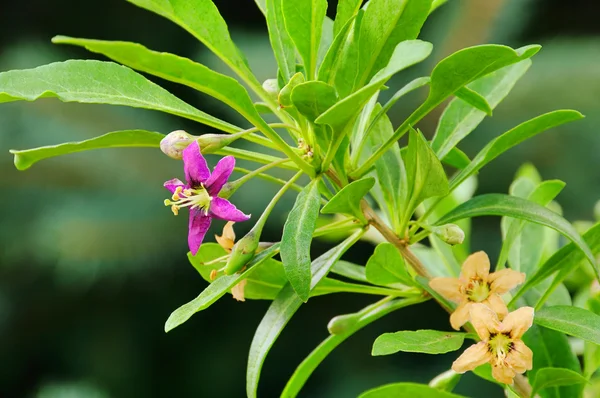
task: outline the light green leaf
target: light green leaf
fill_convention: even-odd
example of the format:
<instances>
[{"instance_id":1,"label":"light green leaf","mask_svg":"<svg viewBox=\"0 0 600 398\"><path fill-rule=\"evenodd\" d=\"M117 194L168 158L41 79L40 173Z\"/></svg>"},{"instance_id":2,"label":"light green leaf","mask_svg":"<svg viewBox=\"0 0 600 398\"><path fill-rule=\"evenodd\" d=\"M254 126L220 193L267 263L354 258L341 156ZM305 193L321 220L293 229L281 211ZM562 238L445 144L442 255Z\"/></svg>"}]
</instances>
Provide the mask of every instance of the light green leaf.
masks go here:
<instances>
[{"instance_id":1,"label":"light green leaf","mask_svg":"<svg viewBox=\"0 0 600 398\"><path fill-rule=\"evenodd\" d=\"M312 234L316 226L316 221L318 217L320 204L319 183L320 179L315 179L308 184L297 197L296 201L293 208L289 214L286 222L284 226L281 244L281 256L286 275L291 285L301 299L305 302L308 298L310 293L311 275L311 267L310 250L312 239Z\"/></svg>"},{"instance_id":2,"label":"light green leaf","mask_svg":"<svg viewBox=\"0 0 600 398\"><path fill-rule=\"evenodd\" d=\"M404 155L404 162L406 166L406 171L408 183L408 191L409 203L405 210L405 217L409 217L413 210L425 199L435 196L442 196L448 193L448 181L442 165L421 133L411 129L409 139L408 149Z\"/></svg>"},{"instance_id":3,"label":"light green leaf","mask_svg":"<svg viewBox=\"0 0 600 398\"><path fill-rule=\"evenodd\" d=\"M533 384L531 395L532 397L536 395L536 393L543 389L550 387L563 386L586 383L588 382L585 377L578 373L569 369L563 368L558 368L548 367L546 368L542 368L537 371L535 380Z\"/></svg>"},{"instance_id":4,"label":"light green leaf","mask_svg":"<svg viewBox=\"0 0 600 398\"><path fill-rule=\"evenodd\" d=\"M346 261L338 261L333 267L330 272L332 272L350 279L361 282L367 283L366 272L365 267L361 265L354 264Z\"/></svg>"},{"instance_id":5,"label":"light green leaf","mask_svg":"<svg viewBox=\"0 0 600 398\"><path fill-rule=\"evenodd\" d=\"M337 102L338 98L335 88L323 82L317 81L310 81L297 85L292 91L291 99L293 104L298 110L302 114L310 121L313 122L323 113Z\"/></svg>"},{"instance_id":6,"label":"light green leaf","mask_svg":"<svg viewBox=\"0 0 600 398\"><path fill-rule=\"evenodd\" d=\"M9 150L15 156L14 161L15 165L18 170L26 170L38 161L57 156L89 150L106 148L123 147L149 147L158 148L161 140L165 136L160 133L142 130L125 130L119 131L111 132L101 136L86 140L77 142L70 142L56 145L40 147L26 150Z\"/></svg>"},{"instance_id":7,"label":"light green leaf","mask_svg":"<svg viewBox=\"0 0 600 398\"><path fill-rule=\"evenodd\" d=\"M386 333L379 336L374 342L372 352L372 356L388 355L400 352L414 352L432 354L441 354L458 350L462 345L465 337L465 333L446 332L434 330L418 330L416 331L402 331L394 333Z\"/></svg>"},{"instance_id":8,"label":"light green leaf","mask_svg":"<svg viewBox=\"0 0 600 398\"><path fill-rule=\"evenodd\" d=\"M64 62L58 62L31 69L11 71L0 73L0 103L21 100L33 101L42 98L54 97L66 102L96 103L127 106L161 111L190 119L227 132L237 132L239 128L200 111L184 102L129 68L110 62L72 60Z\"/></svg>"},{"instance_id":9,"label":"light green leaf","mask_svg":"<svg viewBox=\"0 0 600 398\"><path fill-rule=\"evenodd\" d=\"M402 257L397 248L391 243L384 242L377 245L373 254L369 259L366 265L366 277L369 282L376 285L391 286L401 288L405 286L411 286L415 284L413 280L406 270L406 266Z\"/></svg>"},{"instance_id":10,"label":"light green leaf","mask_svg":"<svg viewBox=\"0 0 600 398\"><path fill-rule=\"evenodd\" d=\"M521 124L498 137L487 144L475 157L469 166L464 169L450 181L450 190L452 190L468 177L475 173L495 158L509 149L534 136L551 128L561 125L565 123L583 118L583 116L578 112L570 110L558 110L537 117Z\"/></svg>"},{"instance_id":11,"label":"light green leaf","mask_svg":"<svg viewBox=\"0 0 600 398\"><path fill-rule=\"evenodd\" d=\"M578 307L568 306L553 306L542 308L536 312L534 320L536 324L554 330L600 345L600 316L590 311Z\"/></svg>"},{"instance_id":12,"label":"light green leaf","mask_svg":"<svg viewBox=\"0 0 600 398\"><path fill-rule=\"evenodd\" d=\"M318 72L318 80L330 83L334 82L336 73L340 63L344 61L344 46L348 38L348 36L352 34L352 28L355 18L353 17L344 24L336 35L331 45L328 49L321 64L320 64ZM338 5L343 3L339 2Z\"/></svg>"},{"instance_id":13,"label":"light green leaf","mask_svg":"<svg viewBox=\"0 0 600 398\"><path fill-rule=\"evenodd\" d=\"M325 214L336 213L340 213L353 216L365 223L367 222L361 209L361 200L369 191L373 186L375 182L374 178L369 177L351 183L343 188L322 208L321 213Z\"/></svg>"},{"instance_id":14,"label":"light green leaf","mask_svg":"<svg viewBox=\"0 0 600 398\"><path fill-rule=\"evenodd\" d=\"M334 37L336 37L347 23L356 16L362 4L363 0L340 0L338 2L335 21L334 24Z\"/></svg>"},{"instance_id":15,"label":"light green leaf","mask_svg":"<svg viewBox=\"0 0 600 398\"><path fill-rule=\"evenodd\" d=\"M255 2L257 6L261 11L265 16L267 12L267 9L266 0L255 0Z\"/></svg>"},{"instance_id":16,"label":"light green leaf","mask_svg":"<svg viewBox=\"0 0 600 398\"><path fill-rule=\"evenodd\" d=\"M328 4L326 0L282 0L282 8L286 29L296 47L303 61L308 80L315 78L322 32Z\"/></svg>"},{"instance_id":17,"label":"light green leaf","mask_svg":"<svg viewBox=\"0 0 600 398\"><path fill-rule=\"evenodd\" d=\"M585 242L579 235L570 223L561 216L542 206L524 199L512 196L501 194L488 194L478 196L462 204L444 216L434 224L441 225L453 222L464 218L468 218L485 215L507 216L524 220L549 227L559 232L576 244L583 252L595 269L597 269L594 256Z\"/></svg>"},{"instance_id":18,"label":"light green leaf","mask_svg":"<svg viewBox=\"0 0 600 398\"><path fill-rule=\"evenodd\" d=\"M285 27L285 23L283 15L282 6L283 0L266 0L266 17L270 40L280 72L285 82L288 82L292 76L296 73L296 61L294 44Z\"/></svg>"},{"instance_id":19,"label":"light green leaf","mask_svg":"<svg viewBox=\"0 0 600 398\"><path fill-rule=\"evenodd\" d=\"M423 297L416 297L399 300L395 300L389 301L383 304L380 302L373 304L356 313L341 315L331 320L333 321L337 318L353 318L349 325L338 333L331 335L315 348L303 362L298 367L290 379L281 395L283 397L296 397L310 376L322 361L339 345L359 330L373 322L392 312L405 307L423 302L427 299Z\"/></svg>"},{"instance_id":20,"label":"light green leaf","mask_svg":"<svg viewBox=\"0 0 600 398\"><path fill-rule=\"evenodd\" d=\"M206 309L224 295L234 286L250 275L257 269L259 265L276 254L279 250L279 245L275 245L270 248L258 254L247 264L247 268L244 272L228 276L222 276L209 285L198 297L175 310L170 316L166 322L165 327L165 333L171 330L187 321L192 315L199 311Z\"/></svg>"},{"instance_id":21,"label":"light green leaf","mask_svg":"<svg viewBox=\"0 0 600 398\"><path fill-rule=\"evenodd\" d=\"M445 158L454 147L477 127L486 116L484 112L457 98L452 101L445 109L441 117L431 144L432 148L441 159ZM500 69L469 84L468 88L478 93L485 98L491 109L495 108L508 94L517 82L531 66L531 60L527 59L510 66Z\"/></svg>"},{"instance_id":22,"label":"light green leaf","mask_svg":"<svg viewBox=\"0 0 600 398\"><path fill-rule=\"evenodd\" d=\"M450 151L441 161L446 164L461 170L469 166L471 159L462 151L459 148L455 147L450 150Z\"/></svg>"},{"instance_id":23,"label":"light green leaf","mask_svg":"<svg viewBox=\"0 0 600 398\"><path fill-rule=\"evenodd\" d=\"M439 390L425 385L413 383L396 383L386 385L369 390L361 394L358 398L396 398L400 397L421 398L463 398L465 397L448 392Z\"/></svg>"},{"instance_id":24,"label":"light green leaf","mask_svg":"<svg viewBox=\"0 0 600 398\"><path fill-rule=\"evenodd\" d=\"M293 75L289 82L281 89L279 94L278 99L279 104L283 107L292 107L293 105L291 97L292 92L295 87L305 82L304 76L301 72L297 72L297 73Z\"/></svg>"},{"instance_id":25,"label":"light green leaf","mask_svg":"<svg viewBox=\"0 0 600 398\"><path fill-rule=\"evenodd\" d=\"M302 302L290 284L286 284L272 303L260 323L255 333L250 349L246 379L246 393L249 398L256 398L261 369L267 354L277 338L291 318L300 307ZM341 243L313 261L311 267L311 287L316 286L325 276L346 250L354 244L362 235L364 231L358 231Z\"/></svg>"},{"instance_id":26,"label":"light green leaf","mask_svg":"<svg viewBox=\"0 0 600 398\"><path fill-rule=\"evenodd\" d=\"M484 97L475 91L470 89L466 85L455 92L455 96L467 103L473 107L485 113L490 116L492 116L492 109L490 105Z\"/></svg>"}]
</instances>

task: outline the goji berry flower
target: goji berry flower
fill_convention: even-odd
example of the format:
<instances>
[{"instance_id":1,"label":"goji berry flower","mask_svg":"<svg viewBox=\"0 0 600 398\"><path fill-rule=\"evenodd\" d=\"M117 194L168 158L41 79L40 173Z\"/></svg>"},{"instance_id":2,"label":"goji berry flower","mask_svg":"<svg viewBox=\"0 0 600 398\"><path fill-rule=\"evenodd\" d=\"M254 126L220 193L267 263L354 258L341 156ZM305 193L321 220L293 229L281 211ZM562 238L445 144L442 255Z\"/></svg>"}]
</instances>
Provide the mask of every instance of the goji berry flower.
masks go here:
<instances>
[{"instance_id":1,"label":"goji berry flower","mask_svg":"<svg viewBox=\"0 0 600 398\"><path fill-rule=\"evenodd\" d=\"M217 196L227 181L235 166L235 158L231 156L226 156L219 161L211 173L197 143L193 142L183 152L184 171L186 180L185 184L178 179L172 179L163 184L173 194L170 200L165 200L165 205L170 206L176 216L181 208L188 207L190 212L189 219L188 245L192 254L196 255L213 218L237 222L249 220L250 216L243 213L227 200Z\"/></svg>"},{"instance_id":2,"label":"goji berry flower","mask_svg":"<svg viewBox=\"0 0 600 398\"><path fill-rule=\"evenodd\" d=\"M516 374L521 374L532 369L532 362L533 354L530 348L525 345L521 338L526 331L531 327L535 310L531 307L522 307L510 313L500 322L496 313L483 304L475 303L470 308L471 321L481 341L471 346L453 363L452 368L456 373L464 373L488 362L492 365L492 375L497 381L511 385Z\"/></svg>"},{"instance_id":3,"label":"goji berry flower","mask_svg":"<svg viewBox=\"0 0 600 398\"><path fill-rule=\"evenodd\" d=\"M469 319L470 306L475 303L483 303L490 307L501 318L509 312L506 305L500 296L525 281L525 274L509 269L504 269L490 274L490 260L485 252L481 251L472 254L464 262L459 278L434 278L428 283L432 288L447 299L458 303L456 310L450 315L450 323L455 330L459 330Z\"/></svg>"}]
</instances>

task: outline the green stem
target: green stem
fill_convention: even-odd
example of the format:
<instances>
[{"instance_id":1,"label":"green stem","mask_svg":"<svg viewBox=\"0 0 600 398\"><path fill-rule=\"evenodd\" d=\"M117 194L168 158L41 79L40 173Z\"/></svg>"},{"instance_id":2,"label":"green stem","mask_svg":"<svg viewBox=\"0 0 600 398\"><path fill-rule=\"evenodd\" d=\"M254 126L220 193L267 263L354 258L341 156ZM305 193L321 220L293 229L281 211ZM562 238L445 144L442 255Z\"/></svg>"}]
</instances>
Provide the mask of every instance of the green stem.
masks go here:
<instances>
[{"instance_id":1,"label":"green stem","mask_svg":"<svg viewBox=\"0 0 600 398\"><path fill-rule=\"evenodd\" d=\"M273 182L282 185L284 185L288 182L286 181L262 172L255 174L255 177L263 179L263 180ZM254 170L254 171L239 167L234 167L234 171L247 174L252 173L260 169ZM290 188L299 192L304 188L296 184L292 184ZM268 165L262 167L265 167L271 165L272 163ZM284 160L289 161L288 158Z\"/></svg>"},{"instance_id":2,"label":"green stem","mask_svg":"<svg viewBox=\"0 0 600 398\"><path fill-rule=\"evenodd\" d=\"M314 237L322 236L334 232L336 232L341 229L342 231L346 229L353 228L358 228L361 226L354 222L354 218L347 218L327 225L316 229L313 234L313 238Z\"/></svg>"},{"instance_id":3,"label":"green stem","mask_svg":"<svg viewBox=\"0 0 600 398\"><path fill-rule=\"evenodd\" d=\"M431 231L424 229L424 230L413 236L410 240L409 244L411 245L416 243L424 239L430 235L431 233Z\"/></svg>"},{"instance_id":4,"label":"green stem","mask_svg":"<svg viewBox=\"0 0 600 398\"><path fill-rule=\"evenodd\" d=\"M416 289L400 290L376 286L364 285L352 283L348 283L347 285L333 287L327 286L321 286L317 285L311 293L311 297L316 296L335 293L351 293L386 296L389 301L393 298L404 297L423 297L422 291Z\"/></svg>"},{"instance_id":5,"label":"green stem","mask_svg":"<svg viewBox=\"0 0 600 398\"><path fill-rule=\"evenodd\" d=\"M281 159L263 166L255 170L251 171L243 169L248 173L238 179L227 183L223 188L221 197L226 198L230 197L234 193L244 184L253 178L274 167L280 166L282 164L291 161L288 159Z\"/></svg>"},{"instance_id":6,"label":"green stem","mask_svg":"<svg viewBox=\"0 0 600 398\"><path fill-rule=\"evenodd\" d=\"M224 147L214 153L216 154L224 156L230 155L240 159L251 161L263 164L268 164L279 161L285 160L287 162L281 162L280 167L291 170L298 170L297 165L291 164L289 159L280 158L252 151L237 148L229 147Z\"/></svg>"}]
</instances>

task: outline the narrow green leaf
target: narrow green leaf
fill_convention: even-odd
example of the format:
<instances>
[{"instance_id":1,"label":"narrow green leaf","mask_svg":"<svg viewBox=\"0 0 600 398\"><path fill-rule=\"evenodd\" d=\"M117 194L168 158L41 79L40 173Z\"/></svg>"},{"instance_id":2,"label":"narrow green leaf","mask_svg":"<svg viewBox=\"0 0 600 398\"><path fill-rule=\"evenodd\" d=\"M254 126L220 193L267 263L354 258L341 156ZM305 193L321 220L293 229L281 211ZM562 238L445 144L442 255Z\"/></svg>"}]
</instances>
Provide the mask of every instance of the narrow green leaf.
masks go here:
<instances>
[{"instance_id":1,"label":"narrow green leaf","mask_svg":"<svg viewBox=\"0 0 600 398\"><path fill-rule=\"evenodd\" d=\"M311 80L316 77L316 71L322 32L328 4L326 0L282 0L282 8L286 29L303 61L307 76L307 80Z\"/></svg>"},{"instance_id":2,"label":"narrow green leaf","mask_svg":"<svg viewBox=\"0 0 600 398\"><path fill-rule=\"evenodd\" d=\"M540 390L550 387L562 386L587 383L587 379L580 374L569 369L547 367L549 368L542 368L538 370L536 376L532 389L531 396L535 396Z\"/></svg>"},{"instance_id":3,"label":"narrow green leaf","mask_svg":"<svg viewBox=\"0 0 600 398\"><path fill-rule=\"evenodd\" d=\"M0 73L0 103L21 100L33 101L42 98L54 97L64 102L96 103L127 106L161 111L190 119L227 132L237 132L239 128L200 111L184 102L129 68L110 62L72 60L54 63L27 70L17 70Z\"/></svg>"},{"instance_id":4,"label":"narrow green leaf","mask_svg":"<svg viewBox=\"0 0 600 398\"><path fill-rule=\"evenodd\" d=\"M404 160L408 182L408 196L410 201L405 210L405 217L409 217L413 210L425 199L435 196L442 196L448 193L448 181L442 165L424 137L421 133L411 129L410 132L408 148L404 156Z\"/></svg>"},{"instance_id":5,"label":"narrow green leaf","mask_svg":"<svg viewBox=\"0 0 600 398\"><path fill-rule=\"evenodd\" d=\"M412 278L408 273L403 259L397 248L391 243L384 242L379 244L375 249L373 254L369 259L366 265L366 277L369 282L373 284L378 285L397 287L401 288L405 286L411 286L415 284Z\"/></svg>"},{"instance_id":6,"label":"narrow green leaf","mask_svg":"<svg viewBox=\"0 0 600 398\"><path fill-rule=\"evenodd\" d=\"M379 336L374 342L372 352L372 356L388 355L400 352L414 352L432 354L441 354L458 350L462 345L465 337L465 333L446 332L434 330L418 330L416 331L402 331L394 333L386 333Z\"/></svg>"},{"instance_id":7,"label":"narrow green leaf","mask_svg":"<svg viewBox=\"0 0 600 398\"><path fill-rule=\"evenodd\" d=\"M361 282L367 283L366 272L365 267L360 265L355 264L345 261L338 261L333 267L330 272L332 272L350 279Z\"/></svg>"},{"instance_id":8,"label":"narrow green leaf","mask_svg":"<svg viewBox=\"0 0 600 398\"><path fill-rule=\"evenodd\" d=\"M524 199L512 196L501 194L488 194L478 196L462 204L444 216L434 224L441 225L449 223L465 218L487 215L507 216L524 220L549 227L559 232L576 244L583 252L592 265L597 269L594 256L590 249L571 224L558 214L542 206Z\"/></svg>"},{"instance_id":9,"label":"narrow green leaf","mask_svg":"<svg viewBox=\"0 0 600 398\"><path fill-rule=\"evenodd\" d=\"M570 335L600 345L600 316L590 311L578 307L568 306L553 306L542 308L536 312L534 321L538 325Z\"/></svg>"},{"instance_id":10,"label":"narrow green leaf","mask_svg":"<svg viewBox=\"0 0 600 398\"><path fill-rule=\"evenodd\" d=\"M267 13L267 9L266 0L255 0L255 2L257 6L264 15L268 14Z\"/></svg>"},{"instance_id":11,"label":"narrow green leaf","mask_svg":"<svg viewBox=\"0 0 600 398\"><path fill-rule=\"evenodd\" d=\"M486 116L485 112L478 109L459 98L453 100L445 109L441 117L431 144L432 148L440 158L446 157L450 150L475 129ZM531 60L527 59L500 69L469 84L469 89L478 93L485 98L491 109L495 108L508 94L517 82L531 66Z\"/></svg>"},{"instance_id":12,"label":"narrow green leaf","mask_svg":"<svg viewBox=\"0 0 600 398\"><path fill-rule=\"evenodd\" d=\"M365 223L367 222L361 209L361 200L369 191L373 186L375 182L374 178L369 177L350 183L341 190L321 209L321 213L325 214L336 213L340 213L353 216Z\"/></svg>"},{"instance_id":13,"label":"narrow green leaf","mask_svg":"<svg viewBox=\"0 0 600 398\"><path fill-rule=\"evenodd\" d=\"M464 398L463 396L440 390L425 385L406 382L408 383L401 383L389 384L369 390L361 394L358 398L396 398L400 397L421 398Z\"/></svg>"},{"instance_id":14,"label":"narrow green leaf","mask_svg":"<svg viewBox=\"0 0 600 398\"><path fill-rule=\"evenodd\" d=\"M492 109L486 98L481 95L475 91L470 89L466 85L455 92L456 96L473 107L485 113L490 116L492 116Z\"/></svg>"},{"instance_id":15,"label":"narrow green leaf","mask_svg":"<svg viewBox=\"0 0 600 398\"><path fill-rule=\"evenodd\" d=\"M359 10L363 1L364 0L340 0L338 2L335 21L334 24L334 37L336 37L347 23L353 18L355 17Z\"/></svg>"},{"instance_id":16,"label":"narrow green leaf","mask_svg":"<svg viewBox=\"0 0 600 398\"><path fill-rule=\"evenodd\" d=\"M187 321L191 316L197 312L207 308L228 292L231 288L254 272L265 260L269 259L279 251L279 245L275 245L270 248L258 254L247 264L247 268L244 272L228 276L222 276L209 285L198 297L175 310L170 316L166 322L165 327L165 333L171 330Z\"/></svg>"},{"instance_id":17,"label":"narrow green leaf","mask_svg":"<svg viewBox=\"0 0 600 398\"><path fill-rule=\"evenodd\" d=\"M460 183L483 167L501 154L529 138L556 126L583 118L579 112L571 110L558 110L537 117L521 124L498 137L487 144L475 157L469 166L463 170L450 181L450 190L454 189Z\"/></svg>"},{"instance_id":18,"label":"narrow green leaf","mask_svg":"<svg viewBox=\"0 0 600 398\"><path fill-rule=\"evenodd\" d=\"M38 161L57 156L89 150L106 148L123 147L149 147L158 148L161 140L165 136L160 133L142 130L122 130L108 133L104 135L83 141L63 143L57 145L47 146L24 150L9 150L15 156L14 163L18 170L26 170Z\"/></svg>"},{"instance_id":19,"label":"narrow green leaf","mask_svg":"<svg viewBox=\"0 0 600 398\"><path fill-rule=\"evenodd\" d=\"M354 317L352 324L339 333L328 337L312 351L306 359L299 365L290 379L281 395L283 397L296 397L310 376L322 361L338 346L348 338L364 327L390 313L401 308L420 303L427 299L423 297L415 297L406 299L389 301L383 304L380 302L371 305L356 313L343 315L339 317Z\"/></svg>"},{"instance_id":20,"label":"narrow green leaf","mask_svg":"<svg viewBox=\"0 0 600 398\"><path fill-rule=\"evenodd\" d=\"M335 88L323 82L317 81L309 81L295 86L292 92L291 99L293 104L298 110L302 114L310 121L313 122L323 113L337 102L338 98Z\"/></svg>"},{"instance_id":21,"label":"narrow green leaf","mask_svg":"<svg viewBox=\"0 0 600 398\"><path fill-rule=\"evenodd\" d=\"M348 39L348 36L351 35L355 18L351 18L341 27L339 32L335 36L334 40L328 49L321 64L320 64L318 72L318 80L330 83L334 82L336 73L340 63L344 61L344 47ZM342 2L337 3L342 5Z\"/></svg>"},{"instance_id":22,"label":"narrow green leaf","mask_svg":"<svg viewBox=\"0 0 600 398\"><path fill-rule=\"evenodd\" d=\"M298 196L284 226L281 244L281 256L286 275L291 285L300 298L305 302L308 298L310 293L311 275L311 267L310 250L312 239L312 234L316 226L316 221L318 217L320 203L319 184L319 180L315 179L308 184Z\"/></svg>"},{"instance_id":23,"label":"narrow green leaf","mask_svg":"<svg viewBox=\"0 0 600 398\"><path fill-rule=\"evenodd\" d=\"M442 162L446 164L461 170L469 166L471 159L462 151L459 148L455 147L450 150L450 152L443 158Z\"/></svg>"},{"instance_id":24,"label":"narrow green leaf","mask_svg":"<svg viewBox=\"0 0 600 398\"><path fill-rule=\"evenodd\" d=\"M246 390L248 398L256 398L261 369L267 354L277 338L291 318L300 307L302 302L290 284L286 284L271 304L256 331L250 349L246 381ZM311 266L311 287L315 286L321 281L344 252L356 242L363 234L362 230L355 233L340 244L314 260Z\"/></svg>"},{"instance_id":25,"label":"narrow green leaf","mask_svg":"<svg viewBox=\"0 0 600 398\"><path fill-rule=\"evenodd\" d=\"M292 76L296 73L295 68L296 68L295 49L293 42L285 27L285 23L283 15L282 6L283 0L266 0L265 8L266 10L266 17L270 40L280 72L285 82L288 82Z\"/></svg>"},{"instance_id":26,"label":"narrow green leaf","mask_svg":"<svg viewBox=\"0 0 600 398\"><path fill-rule=\"evenodd\" d=\"M305 77L301 72L297 72L297 73L293 75L289 82L281 89L279 94L278 99L279 104L283 107L292 107L293 105L291 97L292 92L295 87L305 82Z\"/></svg>"}]
</instances>

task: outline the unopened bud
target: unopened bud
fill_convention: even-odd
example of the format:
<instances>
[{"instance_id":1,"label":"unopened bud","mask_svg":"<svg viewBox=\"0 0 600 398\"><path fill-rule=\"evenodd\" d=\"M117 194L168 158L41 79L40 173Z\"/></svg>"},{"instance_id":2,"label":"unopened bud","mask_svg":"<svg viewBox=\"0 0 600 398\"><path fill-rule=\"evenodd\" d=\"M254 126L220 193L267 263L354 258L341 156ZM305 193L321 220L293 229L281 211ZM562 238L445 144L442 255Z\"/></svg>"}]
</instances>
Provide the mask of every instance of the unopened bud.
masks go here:
<instances>
[{"instance_id":1,"label":"unopened bud","mask_svg":"<svg viewBox=\"0 0 600 398\"><path fill-rule=\"evenodd\" d=\"M233 246L231 254L224 269L224 273L227 275L231 275L241 270L255 255L255 253L259 246L260 236L251 230L248 234L241 239Z\"/></svg>"},{"instance_id":2,"label":"unopened bud","mask_svg":"<svg viewBox=\"0 0 600 398\"><path fill-rule=\"evenodd\" d=\"M210 154L215 152L223 148L233 142L237 138L233 135L223 134L204 134L197 138L198 145L202 154Z\"/></svg>"},{"instance_id":3,"label":"unopened bud","mask_svg":"<svg viewBox=\"0 0 600 398\"><path fill-rule=\"evenodd\" d=\"M356 313L341 315L335 317L331 319L327 326L329 332L333 335L337 335L342 334L350 330L357 322L360 317L360 315Z\"/></svg>"},{"instance_id":4,"label":"unopened bud","mask_svg":"<svg viewBox=\"0 0 600 398\"><path fill-rule=\"evenodd\" d=\"M441 226L433 228L433 233L446 243L450 245L455 245L460 244L464 241L465 235L462 229L458 225L454 224L446 224Z\"/></svg>"},{"instance_id":5,"label":"unopened bud","mask_svg":"<svg viewBox=\"0 0 600 398\"><path fill-rule=\"evenodd\" d=\"M196 138L196 137L182 130L177 130L172 132L167 135L161 140L160 145L161 151L171 158L179 160L182 159L182 154L184 149L192 143Z\"/></svg>"},{"instance_id":6,"label":"unopened bud","mask_svg":"<svg viewBox=\"0 0 600 398\"><path fill-rule=\"evenodd\" d=\"M265 90L273 99L277 99L279 92L278 82L277 79L268 79L263 82L262 86Z\"/></svg>"},{"instance_id":7,"label":"unopened bud","mask_svg":"<svg viewBox=\"0 0 600 398\"><path fill-rule=\"evenodd\" d=\"M446 391L452 391L459 381L462 375L457 373L451 369L440 374L434 378L430 381L429 386L439 390Z\"/></svg>"}]
</instances>

